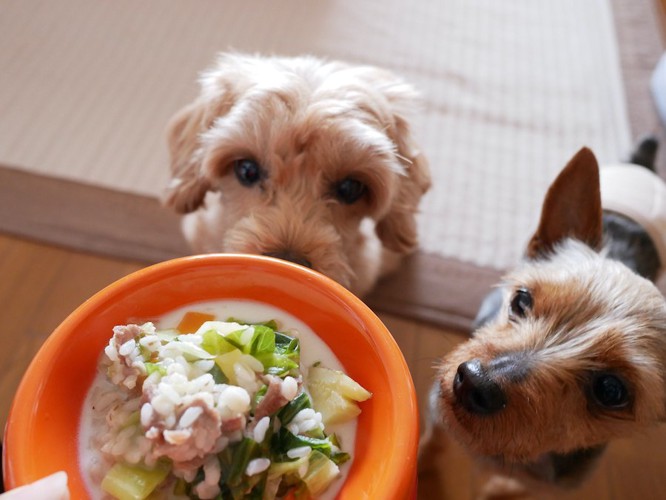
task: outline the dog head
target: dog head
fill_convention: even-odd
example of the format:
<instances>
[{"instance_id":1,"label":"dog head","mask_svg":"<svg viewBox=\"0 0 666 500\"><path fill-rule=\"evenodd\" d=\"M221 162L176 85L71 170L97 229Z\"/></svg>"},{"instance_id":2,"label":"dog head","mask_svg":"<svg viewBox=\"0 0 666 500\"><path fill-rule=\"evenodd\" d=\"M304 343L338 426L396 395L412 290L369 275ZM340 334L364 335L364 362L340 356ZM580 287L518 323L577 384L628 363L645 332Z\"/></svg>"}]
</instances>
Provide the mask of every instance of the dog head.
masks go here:
<instances>
[{"instance_id":1,"label":"dog head","mask_svg":"<svg viewBox=\"0 0 666 500\"><path fill-rule=\"evenodd\" d=\"M604 257L602 246L602 215L597 161L591 151L583 149L571 160L547 192L538 228L528 245L525 262L506 276L502 288L502 304L500 312L468 341L446 356L438 370L439 408L448 428L473 454L507 463L526 463L550 452L566 454L592 448L664 418L666 411L666 305L662 296L652 283L634 273L622 264Z\"/></svg>"},{"instance_id":2,"label":"dog head","mask_svg":"<svg viewBox=\"0 0 666 500\"><path fill-rule=\"evenodd\" d=\"M166 203L182 214L202 209L209 212L188 237L196 250L252 253L272 255L307 265L354 289L364 266L377 266L364 256L366 241L361 222L372 219L375 236L385 248L403 255L414 250L417 240L415 215L419 200L431 183L426 161L414 143L405 117L414 106L416 94L411 87L389 72L372 67L321 61L312 57L284 58L225 54L202 76L200 97L173 117L168 127L172 178L166 194Z\"/></svg>"}]
</instances>

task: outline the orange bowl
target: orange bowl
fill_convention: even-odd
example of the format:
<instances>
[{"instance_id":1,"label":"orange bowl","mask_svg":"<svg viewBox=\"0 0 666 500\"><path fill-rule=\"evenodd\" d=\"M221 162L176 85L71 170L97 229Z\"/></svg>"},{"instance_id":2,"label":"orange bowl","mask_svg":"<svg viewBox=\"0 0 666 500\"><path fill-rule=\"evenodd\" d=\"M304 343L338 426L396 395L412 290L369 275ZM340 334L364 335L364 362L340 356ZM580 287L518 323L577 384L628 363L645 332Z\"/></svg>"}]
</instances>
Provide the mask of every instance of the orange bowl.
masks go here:
<instances>
[{"instance_id":1,"label":"orange bowl","mask_svg":"<svg viewBox=\"0 0 666 500\"><path fill-rule=\"evenodd\" d=\"M373 397L364 403L359 417L353 463L338 498L349 499L401 499L413 497L415 491L418 414L414 386L406 363L396 343L382 322L356 297L334 281L306 268L272 258L247 255L212 254L175 259L142 269L106 287L76 309L49 337L32 361L17 391L5 429L3 459L5 484L8 489L23 485L60 470L66 470L72 498L83 499L88 497L79 468L77 437L83 401L92 382L99 356L111 336L113 326L129 322L133 318L153 318L190 303L220 299L244 299L262 302L284 310L304 322L326 342L344 366L345 372L373 393Z\"/></svg>"}]
</instances>

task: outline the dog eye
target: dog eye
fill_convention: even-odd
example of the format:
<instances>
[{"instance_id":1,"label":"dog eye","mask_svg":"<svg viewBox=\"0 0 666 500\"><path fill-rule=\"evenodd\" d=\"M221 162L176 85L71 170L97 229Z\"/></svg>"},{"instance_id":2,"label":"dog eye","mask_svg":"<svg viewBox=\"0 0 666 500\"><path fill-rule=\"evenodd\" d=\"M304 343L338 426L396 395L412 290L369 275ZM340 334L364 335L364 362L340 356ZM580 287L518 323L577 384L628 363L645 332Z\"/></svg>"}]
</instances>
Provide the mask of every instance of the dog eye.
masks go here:
<instances>
[{"instance_id":1,"label":"dog eye","mask_svg":"<svg viewBox=\"0 0 666 500\"><path fill-rule=\"evenodd\" d=\"M359 200L366 192L368 187L359 180L349 177L347 177L334 186L335 194L336 198L343 203L348 204L352 204Z\"/></svg>"},{"instance_id":2,"label":"dog eye","mask_svg":"<svg viewBox=\"0 0 666 500\"><path fill-rule=\"evenodd\" d=\"M510 319L524 318L529 310L532 308L533 302L530 292L526 289L520 287L515 293L511 300L509 314Z\"/></svg>"},{"instance_id":3,"label":"dog eye","mask_svg":"<svg viewBox=\"0 0 666 500\"><path fill-rule=\"evenodd\" d=\"M617 409L621 409L627 406L630 402L629 393L625 383L616 375L608 373L597 373L592 376L591 386L592 396L597 404L604 408L613 410Z\"/></svg>"},{"instance_id":4,"label":"dog eye","mask_svg":"<svg viewBox=\"0 0 666 500\"><path fill-rule=\"evenodd\" d=\"M239 182L244 186L251 187L262 179L262 169L256 161L249 159L239 159L234 162L233 167L234 172Z\"/></svg>"}]
</instances>

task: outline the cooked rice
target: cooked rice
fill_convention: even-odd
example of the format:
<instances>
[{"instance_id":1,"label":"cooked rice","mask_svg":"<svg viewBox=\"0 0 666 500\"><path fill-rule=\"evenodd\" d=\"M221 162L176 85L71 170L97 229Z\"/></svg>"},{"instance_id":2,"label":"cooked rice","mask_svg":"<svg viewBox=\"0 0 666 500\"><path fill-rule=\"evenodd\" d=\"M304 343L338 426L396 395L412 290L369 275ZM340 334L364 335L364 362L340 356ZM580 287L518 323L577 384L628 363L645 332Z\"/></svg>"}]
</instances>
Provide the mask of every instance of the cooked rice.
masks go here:
<instances>
[{"instance_id":1,"label":"cooked rice","mask_svg":"<svg viewBox=\"0 0 666 500\"><path fill-rule=\"evenodd\" d=\"M245 354L233 368L238 385L217 384L210 372L214 364L213 357L201 348L201 335L183 334L166 343L157 335L153 323L146 323L140 327L129 325L114 328L114 334L105 350L99 369L106 371L111 383L105 382L99 389L94 410L95 426L102 422L106 431L96 438L105 460L97 474L100 479L113 462L121 461L131 464L143 463L152 467L163 457L173 462L172 475L192 482L198 469L203 468L203 480L195 486L194 492L202 499L214 498L219 494L220 466L216 456L230 444L241 441L246 434L258 442L263 442L270 423L269 417L265 416L249 427L248 416L252 399L261 386L264 367L256 358ZM318 427L323 429L321 415L311 409L299 411L289 428L295 435ZM297 396L302 380L289 376L283 380L278 378L280 397L290 402ZM261 473L270 466L270 459L258 458L248 462L246 470L248 476ZM158 357L164 369L151 371L145 358L153 359ZM247 327L241 338L252 339L253 327ZM136 383L144 378L140 391ZM136 420L141 425L127 425ZM238 329L239 325L235 324L229 328Z\"/></svg>"}]
</instances>

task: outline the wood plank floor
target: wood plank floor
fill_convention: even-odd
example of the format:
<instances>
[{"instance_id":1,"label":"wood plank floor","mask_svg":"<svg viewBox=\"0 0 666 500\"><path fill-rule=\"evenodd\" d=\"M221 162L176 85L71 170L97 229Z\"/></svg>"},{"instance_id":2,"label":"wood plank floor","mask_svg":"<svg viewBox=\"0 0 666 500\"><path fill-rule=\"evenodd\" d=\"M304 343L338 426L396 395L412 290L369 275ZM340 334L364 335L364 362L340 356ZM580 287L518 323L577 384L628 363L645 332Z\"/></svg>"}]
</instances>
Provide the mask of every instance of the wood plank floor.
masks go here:
<instances>
[{"instance_id":1,"label":"wood plank floor","mask_svg":"<svg viewBox=\"0 0 666 500\"><path fill-rule=\"evenodd\" d=\"M143 266L139 263L103 258L0 235L0 366L0 425L4 426L11 400L22 375L35 353L52 330L73 310L87 298L111 282ZM666 425L632 439L620 440L612 445L591 479L581 490L559 497L571 499L651 499L666 498ZM422 418L425 413L425 399L433 375L432 366L438 358L464 339L463 335L382 313L381 318L396 338L410 366L419 398ZM442 499L465 500L476 497L481 485L481 476L461 449L448 441L431 474L420 479L419 499Z\"/></svg>"}]
</instances>

